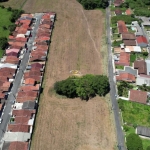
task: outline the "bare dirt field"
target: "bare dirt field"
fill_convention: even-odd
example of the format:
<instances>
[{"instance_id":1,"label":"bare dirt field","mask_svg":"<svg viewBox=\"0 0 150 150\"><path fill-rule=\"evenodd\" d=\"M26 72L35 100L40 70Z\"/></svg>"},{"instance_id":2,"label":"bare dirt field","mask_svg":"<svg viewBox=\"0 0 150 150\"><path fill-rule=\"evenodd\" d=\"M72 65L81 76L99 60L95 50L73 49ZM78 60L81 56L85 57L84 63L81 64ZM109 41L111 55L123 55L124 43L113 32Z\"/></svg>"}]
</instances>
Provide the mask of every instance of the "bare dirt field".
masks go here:
<instances>
[{"instance_id":1,"label":"bare dirt field","mask_svg":"<svg viewBox=\"0 0 150 150\"><path fill-rule=\"evenodd\" d=\"M39 109L36 120L35 129L33 136L31 149L34 150L113 150L115 145L115 134L109 106L104 98L97 97L86 102L79 99L68 99L57 96L50 90L55 81L66 79L69 75L69 70L79 70L83 74L98 74L107 73L106 65L107 51L106 47L102 45L105 31L104 26L104 14L99 10L87 11L83 10L82 6L75 0L28 0L23 9L27 12L53 11L57 13L57 18L54 29L47 64L44 83L44 89L39 104Z\"/></svg>"}]
</instances>

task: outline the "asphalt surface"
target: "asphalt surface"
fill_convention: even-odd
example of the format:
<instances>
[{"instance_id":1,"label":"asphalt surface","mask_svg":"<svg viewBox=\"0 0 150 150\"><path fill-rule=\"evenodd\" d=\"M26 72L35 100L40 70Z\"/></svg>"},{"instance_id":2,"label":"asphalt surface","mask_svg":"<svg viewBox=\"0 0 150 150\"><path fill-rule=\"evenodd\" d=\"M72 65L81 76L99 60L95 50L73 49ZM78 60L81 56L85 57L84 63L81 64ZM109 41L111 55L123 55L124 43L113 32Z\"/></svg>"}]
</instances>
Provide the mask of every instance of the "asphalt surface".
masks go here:
<instances>
[{"instance_id":1,"label":"asphalt surface","mask_svg":"<svg viewBox=\"0 0 150 150\"><path fill-rule=\"evenodd\" d=\"M110 20L110 16L111 14L109 6L106 10L106 15L107 25L106 29L107 27L107 37L108 53L109 54L108 61L109 61L108 64L109 81L110 83L110 94L112 106L112 110L114 115L116 130L117 138L117 144L118 150L126 150L125 143L124 135L121 127L121 120L119 112L119 109L116 97L117 93L115 78L115 73L113 67L112 55L111 44L111 37Z\"/></svg>"},{"instance_id":2,"label":"asphalt surface","mask_svg":"<svg viewBox=\"0 0 150 150\"><path fill-rule=\"evenodd\" d=\"M18 70L19 70L16 75L14 82L7 100L6 101L5 108L4 110L1 119L2 117L2 123L0 125L0 141L1 141L3 137L6 130L6 128L11 116L12 106L15 100L16 95L20 86L21 82L22 81L24 72L28 63L29 59L30 52L28 51L32 50L32 45L33 47L32 43L33 43L36 36L36 34L38 27L39 26L42 15L43 14L35 14L34 18L35 17L39 19L35 22L34 28L31 32L32 36L28 41L27 46L28 50L24 53L24 56L21 62Z\"/></svg>"}]
</instances>

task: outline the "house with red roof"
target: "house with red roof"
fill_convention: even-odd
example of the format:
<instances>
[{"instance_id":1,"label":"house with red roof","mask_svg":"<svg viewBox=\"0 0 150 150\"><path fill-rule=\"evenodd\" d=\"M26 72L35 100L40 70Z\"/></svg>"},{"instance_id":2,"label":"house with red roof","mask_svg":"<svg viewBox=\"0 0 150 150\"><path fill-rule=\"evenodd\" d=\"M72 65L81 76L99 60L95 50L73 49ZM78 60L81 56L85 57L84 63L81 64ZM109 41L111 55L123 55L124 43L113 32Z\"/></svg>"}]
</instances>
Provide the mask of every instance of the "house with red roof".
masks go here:
<instances>
[{"instance_id":1,"label":"house with red roof","mask_svg":"<svg viewBox=\"0 0 150 150\"><path fill-rule=\"evenodd\" d=\"M121 20L117 22L118 30L119 33L128 33L128 30L126 26L124 21Z\"/></svg>"},{"instance_id":2,"label":"house with red roof","mask_svg":"<svg viewBox=\"0 0 150 150\"><path fill-rule=\"evenodd\" d=\"M136 38L138 46L143 47L147 47L148 46L148 42L146 38L147 37L141 36L139 36Z\"/></svg>"},{"instance_id":3,"label":"house with red roof","mask_svg":"<svg viewBox=\"0 0 150 150\"><path fill-rule=\"evenodd\" d=\"M7 150L28 150L29 148L29 144L30 143L26 142L14 141L16 142L12 142L8 143L10 142L4 143L2 150L6 150L5 148L8 147L8 149Z\"/></svg>"},{"instance_id":4,"label":"house with red roof","mask_svg":"<svg viewBox=\"0 0 150 150\"><path fill-rule=\"evenodd\" d=\"M129 93L129 100L133 101L134 102L145 104L147 104L147 92L143 91L135 90L130 90Z\"/></svg>"},{"instance_id":5,"label":"house with red roof","mask_svg":"<svg viewBox=\"0 0 150 150\"><path fill-rule=\"evenodd\" d=\"M115 61L115 65L129 66L130 64L130 53L122 52L121 51L119 58L120 59Z\"/></svg>"},{"instance_id":6,"label":"house with red roof","mask_svg":"<svg viewBox=\"0 0 150 150\"><path fill-rule=\"evenodd\" d=\"M121 73L118 75L116 75L116 80L119 81L133 82L137 81L136 80L135 76L133 74L127 73Z\"/></svg>"},{"instance_id":7,"label":"house with red roof","mask_svg":"<svg viewBox=\"0 0 150 150\"><path fill-rule=\"evenodd\" d=\"M132 13L131 9L129 7L125 12L126 15L131 15Z\"/></svg>"}]
</instances>

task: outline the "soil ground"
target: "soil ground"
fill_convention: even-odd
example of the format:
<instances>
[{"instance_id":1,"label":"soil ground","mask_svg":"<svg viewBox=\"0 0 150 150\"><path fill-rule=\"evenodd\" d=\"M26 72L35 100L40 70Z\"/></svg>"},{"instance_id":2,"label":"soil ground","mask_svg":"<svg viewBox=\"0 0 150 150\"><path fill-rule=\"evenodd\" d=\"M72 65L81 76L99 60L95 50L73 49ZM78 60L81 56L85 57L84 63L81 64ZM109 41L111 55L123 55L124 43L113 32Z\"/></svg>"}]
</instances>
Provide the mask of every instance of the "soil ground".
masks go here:
<instances>
[{"instance_id":1,"label":"soil ground","mask_svg":"<svg viewBox=\"0 0 150 150\"><path fill-rule=\"evenodd\" d=\"M105 40L103 35L105 34L104 14L99 10L85 11L82 7L76 0L27 0L27 1L23 8L27 12L40 12L53 11L57 13L57 18L53 32L52 40L46 68L45 77L43 85L44 89L40 99L38 112L32 141L31 150L113 150L115 145L115 133L110 109L108 103L106 102L106 98L96 97L87 102L79 99L67 99L57 95L55 95L51 89L56 81L66 79L69 75L70 70L79 70L83 74L98 74L107 73L107 51L106 46L103 45Z\"/></svg>"}]
</instances>

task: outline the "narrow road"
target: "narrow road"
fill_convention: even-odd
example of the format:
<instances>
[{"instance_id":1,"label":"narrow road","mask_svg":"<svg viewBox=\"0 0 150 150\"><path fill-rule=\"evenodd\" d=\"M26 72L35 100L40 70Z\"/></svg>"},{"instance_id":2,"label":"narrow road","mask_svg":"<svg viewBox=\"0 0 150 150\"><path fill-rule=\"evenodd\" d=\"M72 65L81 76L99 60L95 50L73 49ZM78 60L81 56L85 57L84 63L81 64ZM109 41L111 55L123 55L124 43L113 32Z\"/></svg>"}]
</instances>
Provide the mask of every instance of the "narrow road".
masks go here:
<instances>
[{"instance_id":1,"label":"narrow road","mask_svg":"<svg viewBox=\"0 0 150 150\"><path fill-rule=\"evenodd\" d=\"M117 92L116 88L116 84L114 80L114 74L112 58L111 42L111 38L110 21L110 16L111 14L109 6L106 10L106 14L107 28L106 26L107 33L107 37L108 53L109 56L108 57L109 60L108 65L108 69L110 85L110 95L112 104L112 108L114 116L116 129L117 139L117 146L119 150L126 150L125 143L124 135L121 127L121 122L120 117L118 104L116 98L116 96L115 96Z\"/></svg>"},{"instance_id":2,"label":"narrow road","mask_svg":"<svg viewBox=\"0 0 150 150\"><path fill-rule=\"evenodd\" d=\"M28 63L30 52L31 49L32 51L32 47L33 45L32 44L35 38L38 27L39 26L42 15L43 14L35 14L35 17L38 18L38 22L37 20L34 26L34 28L31 33L32 35L28 41L27 46L28 49L26 53L25 53L23 58L20 64L20 66L18 70L19 70L15 78L15 82L14 80L13 85L10 93L7 100L6 101L5 108L3 112L2 118L3 120L1 124L0 125L0 141L2 140L2 136L3 137L6 130L6 128L11 116L10 115L10 114L12 110L12 106L16 98L15 98L21 83L21 81L23 77L24 72L26 68L27 63Z\"/></svg>"}]
</instances>

